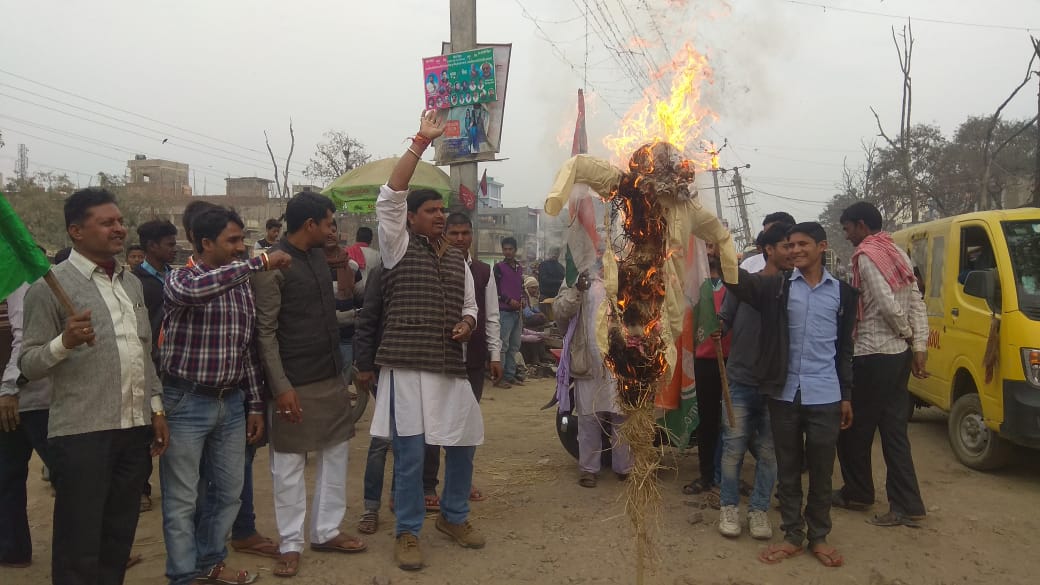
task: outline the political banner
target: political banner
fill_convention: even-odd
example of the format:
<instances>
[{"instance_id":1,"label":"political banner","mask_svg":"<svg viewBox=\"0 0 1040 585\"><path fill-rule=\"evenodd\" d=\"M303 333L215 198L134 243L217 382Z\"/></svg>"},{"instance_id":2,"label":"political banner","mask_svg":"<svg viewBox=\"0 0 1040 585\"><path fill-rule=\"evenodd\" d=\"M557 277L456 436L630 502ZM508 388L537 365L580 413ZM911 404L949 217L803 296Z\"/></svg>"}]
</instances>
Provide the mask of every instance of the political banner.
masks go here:
<instances>
[{"instance_id":1,"label":"political banner","mask_svg":"<svg viewBox=\"0 0 1040 585\"><path fill-rule=\"evenodd\" d=\"M446 110L447 120L444 134L434 142L436 164L441 165L494 160L499 152L507 86L511 44L478 45L478 51L491 51L494 72L492 76L495 100L451 106ZM450 60L450 44L444 43L442 47L442 58ZM450 80L451 70L442 68L438 75L446 71ZM470 76L474 72L470 66Z\"/></svg>"},{"instance_id":2,"label":"political banner","mask_svg":"<svg viewBox=\"0 0 1040 585\"><path fill-rule=\"evenodd\" d=\"M445 109L497 101L494 53L493 48L481 48L473 50L427 58L423 58L424 82L427 109Z\"/></svg>"}]
</instances>

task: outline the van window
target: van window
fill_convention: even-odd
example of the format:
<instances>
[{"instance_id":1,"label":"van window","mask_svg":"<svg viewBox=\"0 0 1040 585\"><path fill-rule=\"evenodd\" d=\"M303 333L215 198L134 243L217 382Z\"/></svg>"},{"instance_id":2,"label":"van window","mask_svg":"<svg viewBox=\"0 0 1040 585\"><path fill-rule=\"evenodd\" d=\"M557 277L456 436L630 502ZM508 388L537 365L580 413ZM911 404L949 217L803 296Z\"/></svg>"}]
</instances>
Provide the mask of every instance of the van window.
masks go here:
<instances>
[{"instance_id":1,"label":"van window","mask_svg":"<svg viewBox=\"0 0 1040 585\"><path fill-rule=\"evenodd\" d=\"M1024 314L1035 320L1040 320L1040 221L1034 220L1003 222L1003 227L1008 246L1019 307Z\"/></svg>"},{"instance_id":2,"label":"van window","mask_svg":"<svg viewBox=\"0 0 1040 585\"><path fill-rule=\"evenodd\" d=\"M993 247L985 230L980 226L967 226L961 229L961 241L958 272L958 282L963 285L968 273L973 271L996 270L996 261Z\"/></svg>"},{"instance_id":3,"label":"van window","mask_svg":"<svg viewBox=\"0 0 1040 585\"><path fill-rule=\"evenodd\" d=\"M923 275L926 273L927 261L927 238L923 235L912 242L911 248L908 252L915 275L918 279L920 286L921 293L925 294L925 280Z\"/></svg>"},{"instance_id":4,"label":"van window","mask_svg":"<svg viewBox=\"0 0 1040 585\"><path fill-rule=\"evenodd\" d=\"M940 298L942 288L945 251L945 239L942 235L932 238L932 243L930 269L930 274L927 285L929 291L928 295L933 298Z\"/></svg>"}]
</instances>

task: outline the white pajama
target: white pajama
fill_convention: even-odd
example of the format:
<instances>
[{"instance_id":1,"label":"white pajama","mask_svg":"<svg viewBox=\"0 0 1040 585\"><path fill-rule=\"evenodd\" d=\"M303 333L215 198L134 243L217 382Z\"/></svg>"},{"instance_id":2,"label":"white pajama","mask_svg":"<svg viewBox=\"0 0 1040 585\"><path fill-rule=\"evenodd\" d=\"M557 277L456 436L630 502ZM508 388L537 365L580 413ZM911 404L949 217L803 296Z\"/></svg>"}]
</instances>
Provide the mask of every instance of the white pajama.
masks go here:
<instances>
[{"instance_id":1,"label":"white pajama","mask_svg":"<svg viewBox=\"0 0 1040 585\"><path fill-rule=\"evenodd\" d=\"M303 533L306 515L306 483L304 473L307 454L278 452L271 448L270 457L274 493L275 515L281 544L280 549L281 553L302 552L304 547ZM328 542L340 534L339 527L346 513L346 481L349 447L349 440L316 452L318 456L310 523L310 544L318 544Z\"/></svg>"}]
</instances>

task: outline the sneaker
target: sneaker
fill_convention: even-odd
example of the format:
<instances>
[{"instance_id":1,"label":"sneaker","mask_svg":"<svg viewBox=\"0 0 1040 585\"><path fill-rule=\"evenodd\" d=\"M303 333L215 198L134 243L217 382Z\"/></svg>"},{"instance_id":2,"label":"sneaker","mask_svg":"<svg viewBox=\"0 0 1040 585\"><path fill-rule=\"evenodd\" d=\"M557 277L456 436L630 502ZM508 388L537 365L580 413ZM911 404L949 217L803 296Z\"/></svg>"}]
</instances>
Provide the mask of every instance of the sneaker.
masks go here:
<instances>
[{"instance_id":1,"label":"sneaker","mask_svg":"<svg viewBox=\"0 0 1040 585\"><path fill-rule=\"evenodd\" d=\"M723 536L730 537L738 537L741 533L741 528L739 520L739 512L737 506L721 506L718 524L718 530Z\"/></svg>"},{"instance_id":2,"label":"sneaker","mask_svg":"<svg viewBox=\"0 0 1040 585\"><path fill-rule=\"evenodd\" d=\"M485 538L472 526L468 520L460 524L452 524L447 521L443 515L439 515L435 525L436 529L454 539L456 543L466 548L479 549L485 547Z\"/></svg>"},{"instance_id":3,"label":"sneaker","mask_svg":"<svg viewBox=\"0 0 1040 585\"><path fill-rule=\"evenodd\" d=\"M418 570L422 568L423 562L421 551L419 545L418 537L410 533L402 533L396 538L395 555L395 560L401 570Z\"/></svg>"},{"instance_id":4,"label":"sneaker","mask_svg":"<svg viewBox=\"0 0 1040 585\"><path fill-rule=\"evenodd\" d=\"M748 515L749 532L754 539L765 540L771 539L773 532L767 512L758 510L749 510Z\"/></svg>"}]
</instances>

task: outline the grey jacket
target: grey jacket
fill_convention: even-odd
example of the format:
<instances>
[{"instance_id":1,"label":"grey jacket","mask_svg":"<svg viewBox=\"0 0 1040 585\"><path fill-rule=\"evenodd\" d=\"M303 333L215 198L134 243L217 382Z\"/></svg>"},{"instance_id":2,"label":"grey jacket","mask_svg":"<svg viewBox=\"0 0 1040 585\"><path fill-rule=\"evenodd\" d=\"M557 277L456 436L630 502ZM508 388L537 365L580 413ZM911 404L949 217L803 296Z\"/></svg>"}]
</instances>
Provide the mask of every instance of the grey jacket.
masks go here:
<instances>
[{"instance_id":1,"label":"grey jacket","mask_svg":"<svg viewBox=\"0 0 1040 585\"><path fill-rule=\"evenodd\" d=\"M31 286L25 298L24 333L19 369L30 381L50 376L52 392L49 420L49 437L72 435L121 428L121 394L120 359L113 322L107 306L95 284L84 276L71 262L66 261L52 268L52 272L71 299L77 310L90 309L96 340L92 346L82 345L72 350L64 360L59 360L50 349L51 342L64 331L64 324L68 314L42 279ZM135 308L137 324L137 339L142 345L145 388L145 399L140 406L145 422L151 418L150 397L161 396L161 386L150 358L151 330L140 281L127 269L116 275Z\"/></svg>"}]
</instances>

